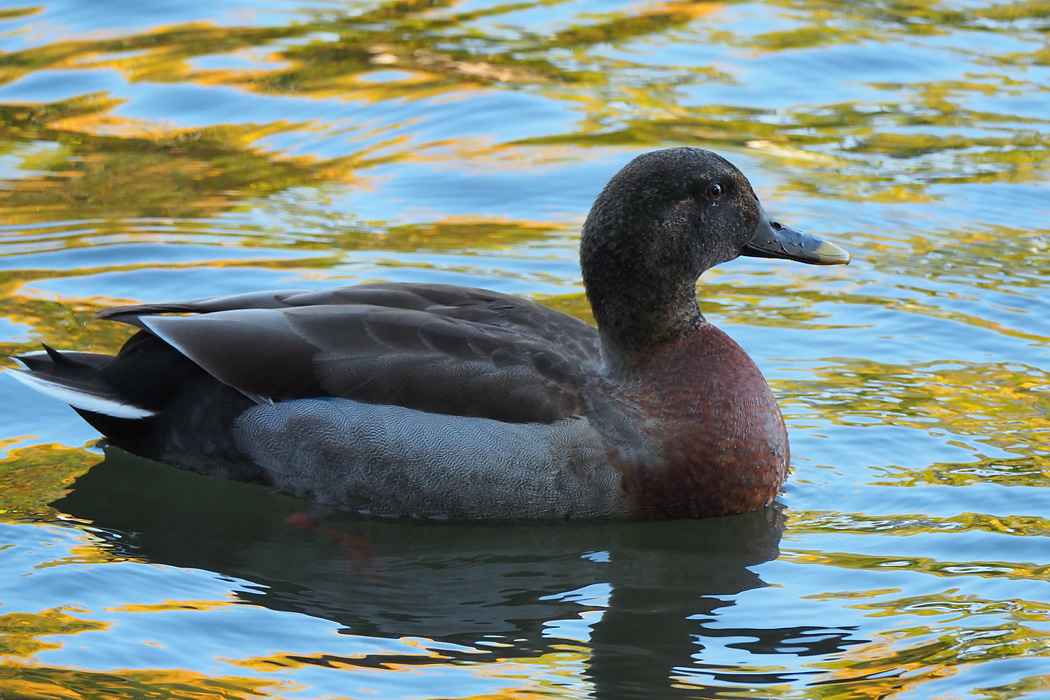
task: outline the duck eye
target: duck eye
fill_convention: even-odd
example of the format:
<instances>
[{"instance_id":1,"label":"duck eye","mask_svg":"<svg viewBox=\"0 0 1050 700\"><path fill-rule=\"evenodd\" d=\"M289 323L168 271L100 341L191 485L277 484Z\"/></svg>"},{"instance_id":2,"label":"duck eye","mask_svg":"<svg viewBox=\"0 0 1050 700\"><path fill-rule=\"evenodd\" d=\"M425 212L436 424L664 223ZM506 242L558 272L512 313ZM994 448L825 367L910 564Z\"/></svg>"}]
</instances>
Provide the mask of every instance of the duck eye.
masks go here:
<instances>
[{"instance_id":1,"label":"duck eye","mask_svg":"<svg viewBox=\"0 0 1050 700\"><path fill-rule=\"evenodd\" d=\"M719 183L716 182L709 185L706 190L705 193L707 197L713 200L718 199L723 193L723 186Z\"/></svg>"}]
</instances>

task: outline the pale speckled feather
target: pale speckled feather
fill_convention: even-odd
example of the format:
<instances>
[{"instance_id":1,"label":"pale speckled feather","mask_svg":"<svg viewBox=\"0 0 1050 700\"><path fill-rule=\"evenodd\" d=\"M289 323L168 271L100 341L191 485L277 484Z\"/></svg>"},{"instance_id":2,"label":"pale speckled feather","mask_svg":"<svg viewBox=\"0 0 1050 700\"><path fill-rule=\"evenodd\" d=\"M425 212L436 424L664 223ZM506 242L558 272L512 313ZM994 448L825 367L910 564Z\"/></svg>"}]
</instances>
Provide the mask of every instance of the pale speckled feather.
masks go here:
<instances>
[{"instance_id":1,"label":"pale speckled feather","mask_svg":"<svg viewBox=\"0 0 1050 700\"><path fill-rule=\"evenodd\" d=\"M461 519L500 518L625 517L628 513L619 472L611 466L595 467L604 461L604 439L582 418L563 420L550 424L509 424L488 419L443 415L390 406L377 406L341 399L307 399L251 408L235 420L234 436L240 448L267 472L275 487L297 496L375 515Z\"/></svg>"}]
</instances>

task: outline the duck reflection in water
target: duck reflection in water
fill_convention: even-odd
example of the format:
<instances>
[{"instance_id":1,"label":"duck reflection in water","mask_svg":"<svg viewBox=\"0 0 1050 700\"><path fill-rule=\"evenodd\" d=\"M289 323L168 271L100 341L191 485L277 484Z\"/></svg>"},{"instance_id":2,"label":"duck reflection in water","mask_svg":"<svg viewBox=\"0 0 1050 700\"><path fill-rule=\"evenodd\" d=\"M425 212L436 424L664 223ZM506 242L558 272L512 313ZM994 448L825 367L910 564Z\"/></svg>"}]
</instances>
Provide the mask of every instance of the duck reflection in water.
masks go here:
<instances>
[{"instance_id":1,"label":"duck reflection in water","mask_svg":"<svg viewBox=\"0 0 1050 700\"><path fill-rule=\"evenodd\" d=\"M740 592L765 586L753 567L776 558L785 515L778 505L743 515L712 519L620 523L442 524L357 517L236 482L214 480L146 460L109 447L104 461L79 478L56 508L76 518L92 522L115 555L186 568L207 570L250 584L236 588L233 595L248 603L333 621L349 635L390 639L425 637L441 644L443 659L397 657L396 664L478 663L495 642L501 658L534 658L572 646L585 651L585 676L595 687L596 697L653 697L695 693L708 672L702 668L705 643L721 645L724 637L743 638L771 653L789 643L802 654L809 646L842 644L840 632L826 630L812 637L799 628L777 628L775 618L761 620L762 628L708 627ZM288 518L304 510L317 520L317 529L289 527ZM375 668L384 657L350 655L339 664ZM697 673L690 692L672 688L673 675Z\"/></svg>"}]
</instances>

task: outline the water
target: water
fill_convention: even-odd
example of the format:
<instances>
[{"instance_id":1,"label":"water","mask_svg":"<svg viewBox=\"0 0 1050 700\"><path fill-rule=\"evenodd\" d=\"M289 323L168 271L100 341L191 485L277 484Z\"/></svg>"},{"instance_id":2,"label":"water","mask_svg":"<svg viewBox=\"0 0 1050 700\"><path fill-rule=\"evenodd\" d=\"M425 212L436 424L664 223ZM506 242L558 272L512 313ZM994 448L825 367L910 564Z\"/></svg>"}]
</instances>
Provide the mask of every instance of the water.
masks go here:
<instances>
[{"instance_id":1,"label":"water","mask_svg":"<svg viewBox=\"0 0 1050 700\"><path fill-rule=\"evenodd\" d=\"M93 447L97 435L69 410L0 375L0 697L564 698L1050 698L1050 93L1046 3L842 3L398 2L53 2L0 5L0 354L53 346L115 351L127 330L91 318L107 305L276 288L319 288L375 280L451 282L522 294L588 318L575 259L578 227L596 193L616 169L640 151L687 143L719 150L746 171L772 215L851 249L853 265L828 269L744 258L707 273L699 288L704 313L737 339L762 367L781 403L792 439L793 471L776 508L746 516L703 522L466 526L382 522L346 518L259 488L198 477Z\"/></svg>"}]
</instances>

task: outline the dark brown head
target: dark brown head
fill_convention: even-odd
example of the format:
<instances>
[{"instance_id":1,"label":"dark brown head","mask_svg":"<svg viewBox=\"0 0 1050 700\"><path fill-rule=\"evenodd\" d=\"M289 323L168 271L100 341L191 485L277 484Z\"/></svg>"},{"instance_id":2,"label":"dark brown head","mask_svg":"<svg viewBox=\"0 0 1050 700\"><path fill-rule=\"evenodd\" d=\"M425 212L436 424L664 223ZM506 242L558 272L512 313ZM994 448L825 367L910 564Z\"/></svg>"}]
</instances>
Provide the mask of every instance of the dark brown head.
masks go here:
<instances>
[{"instance_id":1,"label":"dark brown head","mask_svg":"<svg viewBox=\"0 0 1050 700\"><path fill-rule=\"evenodd\" d=\"M696 301L695 282L705 270L742 255L785 258L813 264L848 263L849 255L839 247L769 220L746 177L727 160L709 151L695 148L674 148L640 155L617 173L598 196L583 226L580 255L584 284L600 331L607 363L614 367L628 367L645 359L651 349L686 335L704 322Z\"/></svg>"}]
</instances>

